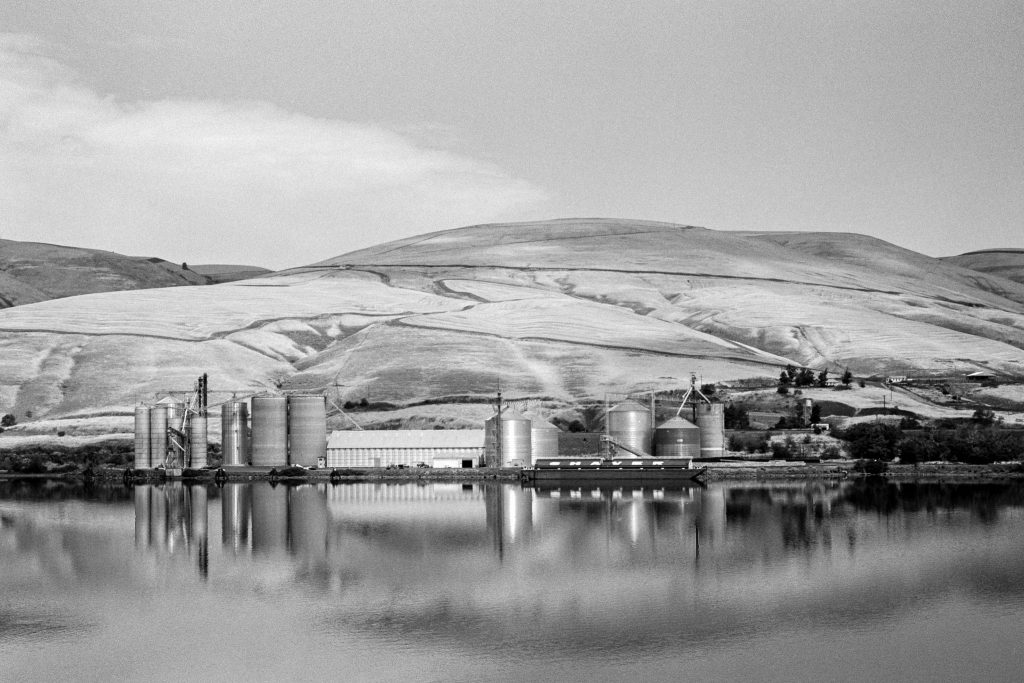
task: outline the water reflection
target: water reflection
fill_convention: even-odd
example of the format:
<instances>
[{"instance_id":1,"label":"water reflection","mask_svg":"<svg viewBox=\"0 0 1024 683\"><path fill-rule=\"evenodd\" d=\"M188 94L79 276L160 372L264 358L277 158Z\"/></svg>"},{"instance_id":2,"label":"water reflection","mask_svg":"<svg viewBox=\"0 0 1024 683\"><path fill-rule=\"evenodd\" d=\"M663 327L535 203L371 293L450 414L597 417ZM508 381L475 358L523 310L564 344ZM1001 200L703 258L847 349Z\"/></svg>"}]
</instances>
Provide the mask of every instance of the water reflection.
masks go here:
<instances>
[{"instance_id":1,"label":"water reflection","mask_svg":"<svg viewBox=\"0 0 1024 683\"><path fill-rule=\"evenodd\" d=\"M906 617L942 604L949 624L1000 612L1024 620L1024 488L1017 484L899 484L858 482L741 483L703 487L559 487L536 489L490 484L428 484L282 485L230 483L222 487L173 484L102 490L19 482L0 482L0 591L21 601L0 607L0 639L10 623L60 625L88 623L88 614L71 607L59 618L40 611L41 596L62 596L71 605L83 595L148 591L171 605L161 618L173 620L180 596L198 590L190 609L202 609L210 628L230 630L233 605L255 599L263 619L340 643L356 640L384 656L394 647L422 654L435 651L545 661L678 654L682 648L761 642L777 633L818 633L838 628L898 629ZM979 617L974 640L1015 647L1012 637Z\"/></svg>"}]
</instances>

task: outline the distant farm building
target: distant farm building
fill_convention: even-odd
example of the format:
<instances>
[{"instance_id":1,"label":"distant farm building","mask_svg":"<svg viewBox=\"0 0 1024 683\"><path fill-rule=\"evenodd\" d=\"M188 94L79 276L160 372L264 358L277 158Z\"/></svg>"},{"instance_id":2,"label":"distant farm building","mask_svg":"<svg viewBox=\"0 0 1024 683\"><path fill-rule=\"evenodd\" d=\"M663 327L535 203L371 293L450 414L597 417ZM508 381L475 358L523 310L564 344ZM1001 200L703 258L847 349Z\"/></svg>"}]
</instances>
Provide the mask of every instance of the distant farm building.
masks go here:
<instances>
[{"instance_id":1,"label":"distant farm building","mask_svg":"<svg viewBox=\"0 0 1024 683\"><path fill-rule=\"evenodd\" d=\"M901 376L890 376L886 378L886 384L902 384L908 382L908 377L900 375Z\"/></svg>"},{"instance_id":2,"label":"distant farm building","mask_svg":"<svg viewBox=\"0 0 1024 683\"><path fill-rule=\"evenodd\" d=\"M785 413L775 412L768 412L750 411L748 414L749 426L754 429L773 429L779 420L787 416Z\"/></svg>"},{"instance_id":3,"label":"distant farm building","mask_svg":"<svg viewBox=\"0 0 1024 683\"><path fill-rule=\"evenodd\" d=\"M984 371L979 371L972 373L966 375L966 379L972 382L981 382L991 380L995 377L992 373Z\"/></svg>"},{"instance_id":4,"label":"distant farm building","mask_svg":"<svg viewBox=\"0 0 1024 683\"><path fill-rule=\"evenodd\" d=\"M386 467L390 465L414 466L420 463L439 468L468 468L478 466L484 452L484 429L479 429L465 430L395 430L333 431L329 437L327 447L327 467Z\"/></svg>"}]
</instances>

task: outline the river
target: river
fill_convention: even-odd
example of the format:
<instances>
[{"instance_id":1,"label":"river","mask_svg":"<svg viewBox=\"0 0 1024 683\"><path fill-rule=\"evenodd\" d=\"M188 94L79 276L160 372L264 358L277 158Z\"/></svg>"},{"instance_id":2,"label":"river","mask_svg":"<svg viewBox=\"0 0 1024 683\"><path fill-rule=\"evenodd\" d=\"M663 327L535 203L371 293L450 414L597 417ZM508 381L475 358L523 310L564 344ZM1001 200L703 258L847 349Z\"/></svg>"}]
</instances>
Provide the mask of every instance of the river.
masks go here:
<instances>
[{"instance_id":1,"label":"river","mask_svg":"<svg viewBox=\"0 0 1024 683\"><path fill-rule=\"evenodd\" d=\"M681 488L571 487L533 490L497 483L182 486L107 487L39 480L0 482L0 680L318 680L391 681L686 680L1017 681L1024 661L1024 487L1019 484L896 484L881 482L790 483L738 482Z\"/></svg>"}]
</instances>

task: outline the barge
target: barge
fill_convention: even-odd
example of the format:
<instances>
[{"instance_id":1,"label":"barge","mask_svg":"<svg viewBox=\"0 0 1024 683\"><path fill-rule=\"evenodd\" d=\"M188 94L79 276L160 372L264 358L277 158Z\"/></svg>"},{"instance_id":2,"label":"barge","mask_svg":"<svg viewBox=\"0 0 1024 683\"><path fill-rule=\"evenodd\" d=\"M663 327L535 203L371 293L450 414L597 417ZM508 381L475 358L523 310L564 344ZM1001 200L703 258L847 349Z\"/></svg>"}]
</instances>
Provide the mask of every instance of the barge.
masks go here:
<instances>
[{"instance_id":1,"label":"barge","mask_svg":"<svg viewBox=\"0 0 1024 683\"><path fill-rule=\"evenodd\" d=\"M696 480L706 473L707 468L692 468L690 458L607 458L593 457L589 458L571 457L567 458L541 458L536 460L531 468L525 468L522 472L523 479L532 482L636 482L657 483L691 481Z\"/></svg>"}]
</instances>

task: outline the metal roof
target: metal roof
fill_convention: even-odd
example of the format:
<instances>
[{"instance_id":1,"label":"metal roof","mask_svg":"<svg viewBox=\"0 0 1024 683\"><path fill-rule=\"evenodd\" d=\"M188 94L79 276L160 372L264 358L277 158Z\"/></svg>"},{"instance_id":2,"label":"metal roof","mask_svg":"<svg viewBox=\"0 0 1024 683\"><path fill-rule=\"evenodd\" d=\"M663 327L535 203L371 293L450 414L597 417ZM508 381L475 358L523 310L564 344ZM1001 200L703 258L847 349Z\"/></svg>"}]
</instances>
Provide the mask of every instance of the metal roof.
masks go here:
<instances>
[{"instance_id":1,"label":"metal roof","mask_svg":"<svg viewBox=\"0 0 1024 683\"><path fill-rule=\"evenodd\" d=\"M470 429L466 430L351 430L335 431L330 434L327 445L328 449L365 448L483 448L485 429Z\"/></svg>"}]
</instances>

